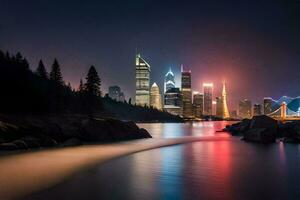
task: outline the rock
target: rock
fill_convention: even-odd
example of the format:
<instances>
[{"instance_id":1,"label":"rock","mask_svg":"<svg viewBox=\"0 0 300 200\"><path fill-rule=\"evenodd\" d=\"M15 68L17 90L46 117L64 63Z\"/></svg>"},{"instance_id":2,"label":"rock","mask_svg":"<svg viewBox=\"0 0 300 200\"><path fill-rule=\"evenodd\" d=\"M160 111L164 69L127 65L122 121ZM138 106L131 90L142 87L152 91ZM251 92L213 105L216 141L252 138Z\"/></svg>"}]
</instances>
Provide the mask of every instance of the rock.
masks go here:
<instances>
[{"instance_id":1,"label":"rock","mask_svg":"<svg viewBox=\"0 0 300 200\"><path fill-rule=\"evenodd\" d=\"M28 145L24 142L26 141L24 141L20 139L21 140L17 140L13 141L13 145L14 143L16 145L18 149L28 149Z\"/></svg>"},{"instance_id":2,"label":"rock","mask_svg":"<svg viewBox=\"0 0 300 200\"><path fill-rule=\"evenodd\" d=\"M223 130L229 132L233 135L241 135L247 131L247 129L248 131L250 126L251 120L249 119L243 119L242 121L231 125L227 125L225 129Z\"/></svg>"},{"instance_id":3,"label":"rock","mask_svg":"<svg viewBox=\"0 0 300 200\"><path fill-rule=\"evenodd\" d=\"M18 148L18 146L16 144L12 143L4 143L0 144L0 150L17 150Z\"/></svg>"},{"instance_id":4,"label":"rock","mask_svg":"<svg viewBox=\"0 0 300 200\"><path fill-rule=\"evenodd\" d=\"M271 143L276 142L276 138L278 129L278 122L275 120L265 115L260 115L262 116L254 116L251 121L250 125L249 130L244 133L243 136L243 140L252 142L265 143Z\"/></svg>"},{"instance_id":5,"label":"rock","mask_svg":"<svg viewBox=\"0 0 300 200\"><path fill-rule=\"evenodd\" d=\"M251 129L244 133L243 138L241 138L245 141L251 142L264 143L271 143L276 142L276 138L274 134L266 128L253 128L255 129Z\"/></svg>"},{"instance_id":6,"label":"rock","mask_svg":"<svg viewBox=\"0 0 300 200\"><path fill-rule=\"evenodd\" d=\"M28 148L37 148L41 147L41 143L40 139L28 136L27 137L23 137L21 140L25 142Z\"/></svg>"},{"instance_id":7,"label":"rock","mask_svg":"<svg viewBox=\"0 0 300 200\"><path fill-rule=\"evenodd\" d=\"M82 145L82 141L77 138L71 138L67 140L61 145L64 147L70 147L75 146Z\"/></svg>"},{"instance_id":8,"label":"rock","mask_svg":"<svg viewBox=\"0 0 300 200\"><path fill-rule=\"evenodd\" d=\"M298 121L294 121L290 122L282 123L279 125L279 136L283 138L283 142L290 143L300 143L300 122Z\"/></svg>"}]
</instances>

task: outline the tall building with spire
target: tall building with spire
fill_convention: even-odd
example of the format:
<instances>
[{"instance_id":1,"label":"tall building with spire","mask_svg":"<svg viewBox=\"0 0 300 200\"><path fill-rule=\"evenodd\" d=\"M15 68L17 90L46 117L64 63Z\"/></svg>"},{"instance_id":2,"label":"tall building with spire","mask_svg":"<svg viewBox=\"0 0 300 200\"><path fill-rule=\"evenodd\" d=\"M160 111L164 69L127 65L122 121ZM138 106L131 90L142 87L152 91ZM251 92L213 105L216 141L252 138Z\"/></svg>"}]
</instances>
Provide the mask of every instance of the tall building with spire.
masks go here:
<instances>
[{"instance_id":1,"label":"tall building with spire","mask_svg":"<svg viewBox=\"0 0 300 200\"><path fill-rule=\"evenodd\" d=\"M181 84L182 102L182 116L185 118L193 118L192 102L192 98L191 79L191 71L185 71L183 70L183 66L181 66Z\"/></svg>"},{"instance_id":2,"label":"tall building with spire","mask_svg":"<svg viewBox=\"0 0 300 200\"><path fill-rule=\"evenodd\" d=\"M227 104L227 96L226 87L225 80L223 83L222 96L221 98L223 110L222 108L222 117L223 119L230 118L230 116Z\"/></svg>"},{"instance_id":3,"label":"tall building with spire","mask_svg":"<svg viewBox=\"0 0 300 200\"><path fill-rule=\"evenodd\" d=\"M136 105L145 106L145 105L148 106L150 105L150 65L139 55L141 54L137 54L136 57L136 61L135 65L136 71L136 90L135 101Z\"/></svg>"},{"instance_id":4,"label":"tall building with spire","mask_svg":"<svg viewBox=\"0 0 300 200\"><path fill-rule=\"evenodd\" d=\"M162 106L161 97L160 91L158 85L154 82L152 86L151 85L150 96L150 106L159 110L162 110Z\"/></svg>"},{"instance_id":5,"label":"tall building with spire","mask_svg":"<svg viewBox=\"0 0 300 200\"><path fill-rule=\"evenodd\" d=\"M164 93L165 93L172 88L175 88L175 79L174 74L171 69L171 67L165 76L164 87Z\"/></svg>"}]
</instances>

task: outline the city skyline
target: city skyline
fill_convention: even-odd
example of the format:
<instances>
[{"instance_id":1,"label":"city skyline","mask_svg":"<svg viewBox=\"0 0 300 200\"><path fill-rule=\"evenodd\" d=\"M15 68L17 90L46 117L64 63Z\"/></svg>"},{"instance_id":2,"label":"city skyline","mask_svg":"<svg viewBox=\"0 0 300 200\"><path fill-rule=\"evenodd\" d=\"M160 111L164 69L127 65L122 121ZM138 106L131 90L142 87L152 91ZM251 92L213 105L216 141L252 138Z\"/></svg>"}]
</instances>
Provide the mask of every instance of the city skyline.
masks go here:
<instances>
[{"instance_id":1,"label":"city skyline","mask_svg":"<svg viewBox=\"0 0 300 200\"><path fill-rule=\"evenodd\" d=\"M240 99L247 98L257 102L267 96L278 98L284 95L293 96L299 96L300 92L295 83L300 82L299 69L300 60L298 56L300 45L299 37L297 1L247 2L240 3L236 2L232 5L225 3L191 1L187 3L166 1L137 1L123 2L119 1L107 2L96 1L82 2L76 1L70 2L46 0L42 2L31 0L25 2L3 0L0 8L1 26L0 48L14 53L20 51L29 61L35 70L41 57L48 70L55 56L62 66L62 72L66 80L74 87L78 86L80 78L91 64L95 65L103 82L103 89L107 91L108 85L120 85L127 97L135 97L135 81L132 75L134 71L132 58L137 48L151 65L153 79L162 87L164 81L162 76L171 66L175 75L180 74L180 64L188 66L193 72L193 90L199 90L203 82L215 82L215 90L220 92L222 86L219 80L225 78L229 89L228 100L230 108L237 103ZM176 20L170 16L180 14ZM284 68L286 77L281 75ZM16 11L8 13L9 9ZM175 79L176 84L180 83Z\"/></svg>"}]
</instances>

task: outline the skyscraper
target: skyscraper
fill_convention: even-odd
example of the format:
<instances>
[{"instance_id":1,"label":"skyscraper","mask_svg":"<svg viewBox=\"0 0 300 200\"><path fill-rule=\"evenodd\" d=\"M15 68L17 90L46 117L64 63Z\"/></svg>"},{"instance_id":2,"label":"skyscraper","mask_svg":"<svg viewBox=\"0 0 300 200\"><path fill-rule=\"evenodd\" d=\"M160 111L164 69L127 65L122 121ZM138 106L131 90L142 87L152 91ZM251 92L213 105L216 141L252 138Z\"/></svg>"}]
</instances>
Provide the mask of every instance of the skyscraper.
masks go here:
<instances>
[{"instance_id":1,"label":"skyscraper","mask_svg":"<svg viewBox=\"0 0 300 200\"><path fill-rule=\"evenodd\" d=\"M212 114L212 105L213 89L213 84L211 83L204 83L203 85L204 97L204 101L203 114L207 116L211 116Z\"/></svg>"},{"instance_id":2,"label":"skyscraper","mask_svg":"<svg viewBox=\"0 0 300 200\"><path fill-rule=\"evenodd\" d=\"M252 104L250 100L246 99L242 100L239 103L239 117L243 119L246 118L250 119L252 116Z\"/></svg>"},{"instance_id":3,"label":"skyscraper","mask_svg":"<svg viewBox=\"0 0 300 200\"><path fill-rule=\"evenodd\" d=\"M193 94L193 102L194 116L197 118L201 118L203 115L203 105L204 97L203 93L197 93L199 92Z\"/></svg>"},{"instance_id":4,"label":"skyscraper","mask_svg":"<svg viewBox=\"0 0 300 200\"><path fill-rule=\"evenodd\" d=\"M175 81L174 77L175 79L173 72L171 71L171 67L165 76L164 87L164 93L170 89L173 88L175 88Z\"/></svg>"},{"instance_id":5,"label":"skyscraper","mask_svg":"<svg viewBox=\"0 0 300 200\"><path fill-rule=\"evenodd\" d=\"M230 116L227 104L227 95L225 82L223 82L222 97L221 99L222 103L222 118L225 119L230 117Z\"/></svg>"},{"instance_id":6,"label":"skyscraper","mask_svg":"<svg viewBox=\"0 0 300 200\"><path fill-rule=\"evenodd\" d=\"M136 65L135 63L136 71L136 91L135 102L137 105L144 106L144 105L149 106L150 100L150 65L139 55L141 54L137 54L136 57Z\"/></svg>"},{"instance_id":7,"label":"skyscraper","mask_svg":"<svg viewBox=\"0 0 300 200\"><path fill-rule=\"evenodd\" d=\"M166 92L164 96L164 109L165 111L175 115L182 115L182 111L181 106L182 105L181 100L181 96L180 89L178 88L172 88L167 91Z\"/></svg>"},{"instance_id":8,"label":"skyscraper","mask_svg":"<svg viewBox=\"0 0 300 200\"><path fill-rule=\"evenodd\" d=\"M262 115L262 108L261 104L254 104L253 109L253 116L257 116Z\"/></svg>"},{"instance_id":9,"label":"skyscraper","mask_svg":"<svg viewBox=\"0 0 300 200\"><path fill-rule=\"evenodd\" d=\"M123 92L122 92L120 87L116 85L114 86L110 86L109 89L108 95L111 99L122 102L125 100L125 96Z\"/></svg>"},{"instance_id":10,"label":"skyscraper","mask_svg":"<svg viewBox=\"0 0 300 200\"><path fill-rule=\"evenodd\" d=\"M192 104L192 98L191 81L191 71L185 71L184 72L183 67L181 67L181 84L182 102L182 114L184 118L191 118L193 117Z\"/></svg>"},{"instance_id":11,"label":"skyscraper","mask_svg":"<svg viewBox=\"0 0 300 200\"><path fill-rule=\"evenodd\" d=\"M150 106L152 106L154 108L161 110L162 108L161 96L160 91L158 85L154 82L152 86L151 85L150 96Z\"/></svg>"},{"instance_id":12,"label":"skyscraper","mask_svg":"<svg viewBox=\"0 0 300 200\"><path fill-rule=\"evenodd\" d=\"M216 116L220 118L223 118L224 113L223 111L224 107L223 103L224 103L222 99L222 97L216 97Z\"/></svg>"},{"instance_id":13,"label":"skyscraper","mask_svg":"<svg viewBox=\"0 0 300 200\"><path fill-rule=\"evenodd\" d=\"M272 113L272 107L273 99L269 97L265 97L263 101L263 106L264 114L267 115L271 113Z\"/></svg>"}]
</instances>

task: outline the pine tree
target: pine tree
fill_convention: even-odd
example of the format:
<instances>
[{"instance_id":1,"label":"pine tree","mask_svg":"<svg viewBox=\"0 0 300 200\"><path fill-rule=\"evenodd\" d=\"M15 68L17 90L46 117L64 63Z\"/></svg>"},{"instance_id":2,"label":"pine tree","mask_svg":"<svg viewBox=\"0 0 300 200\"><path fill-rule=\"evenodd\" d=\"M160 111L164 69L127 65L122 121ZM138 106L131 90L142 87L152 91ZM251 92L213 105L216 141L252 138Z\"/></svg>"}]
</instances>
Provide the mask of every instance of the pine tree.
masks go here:
<instances>
[{"instance_id":1,"label":"pine tree","mask_svg":"<svg viewBox=\"0 0 300 200\"><path fill-rule=\"evenodd\" d=\"M88 72L86 79L85 88L87 93L91 95L97 96L101 96L101 92L100 88L101 84L101 79L100 79L96 70L94 66L91 66Z\"/></svg>"},{"instance_id":2,"label":"pine tree","mask_svg":"<svg viewBox=\"0 0 300 200\"><path fill-rule=\"evenodd\" d=\"M78 87L78 89L79 93L83 93L84 91L84 85L82 79L80 79L79 89Z\"/></svg>"},{"instance_id":3,"label":"pine tree","mask_svg":"<svg viewBox=\"0 0 300 200\"><path fill-rule=\"evenodd\" d=\"M54 81L55 82L60 85L63 85L63 80L61 70L57 60L55 59L51 69L50 76L50 80Z\"/></svg>"},{"instance_id":4,"label":"pine tree","mask_svg":"<svg viewBox=\"0 0 300 200\"><path fill-rule=\"evenodd\" d=\"M39 62L39 64L36 70L36 74L40 77L44 79L48 79L48 74L44 65L41 59Z\"/></svg>"}]
</instances>

